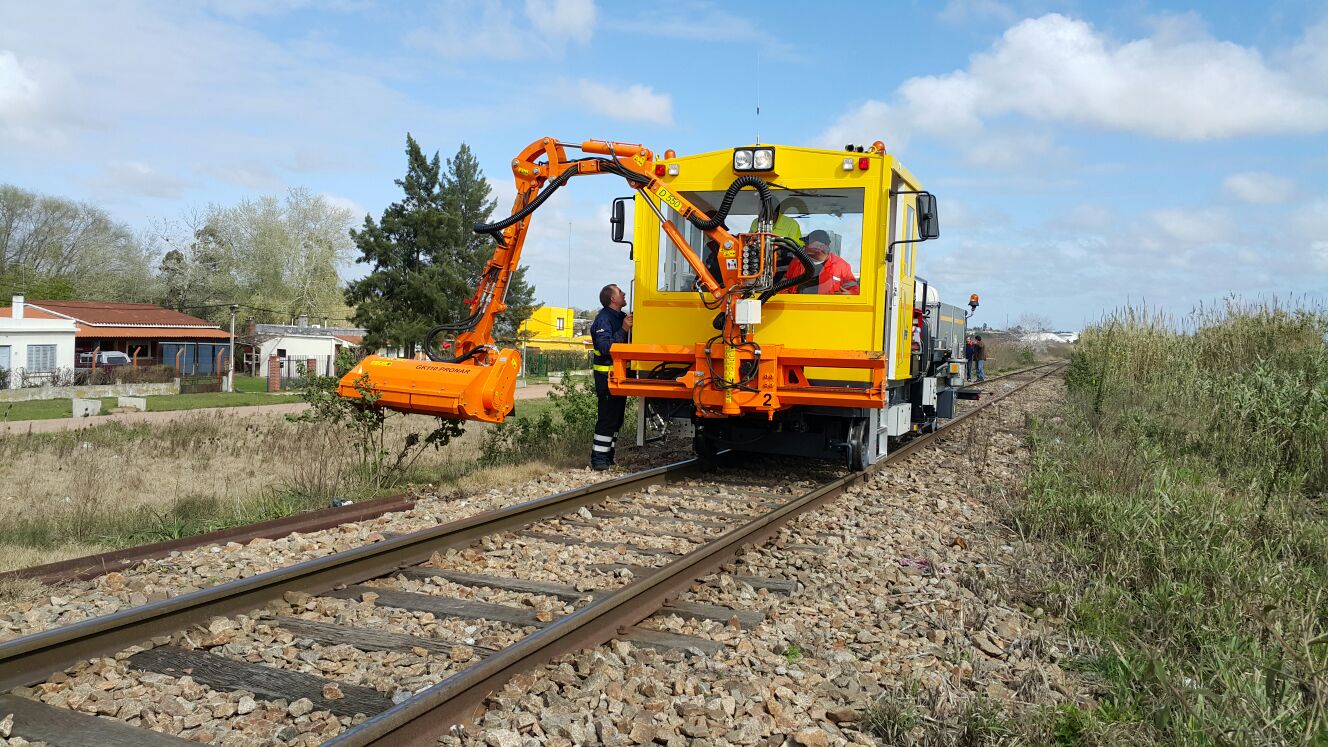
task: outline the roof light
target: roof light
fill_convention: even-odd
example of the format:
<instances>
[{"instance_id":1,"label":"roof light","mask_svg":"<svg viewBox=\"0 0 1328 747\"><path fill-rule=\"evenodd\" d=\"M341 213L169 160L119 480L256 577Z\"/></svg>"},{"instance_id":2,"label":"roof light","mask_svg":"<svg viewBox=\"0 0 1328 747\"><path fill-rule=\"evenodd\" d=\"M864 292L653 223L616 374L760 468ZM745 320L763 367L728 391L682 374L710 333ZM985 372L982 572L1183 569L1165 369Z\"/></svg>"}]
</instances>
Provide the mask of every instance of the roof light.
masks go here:
<instances>
[{"instance_id":1,"label":"roof light","mask_svg":"<svg viewBox=\"0 0 1328 747\"><path fill-rule=\"evenodd\" d=\"M666 160L676 158L676 151L670 148L665 150L664 156Z\"/></svg>"},{"instance_id":2,"label":"roof light","mask_svg":"<svg viewBox=\"0 0 1328 747\"><path fill-rule=\"evenodd\" d=\"M664 176L666 172L666 168L664 164L656 164L654 168L654 172L655 176L660 177Z\"/></svg>"},{"instance_id":3,"label":"roof light","mask_svg":"<svg viewBox=\"0 0 1328 747\"><path fill-rule=\"evenodd\" d=\"M845 157L843 160L842 167L844 171L852 171L854 168L854 159L851 157Z\"/></svg>"},{"instance_id":4,"label":"roof light","mask_svg":"<svg viewBox=\"0 0 1328 747\"><path fill-rule=\"evenodd\" d=\"M870 159L867 157L860 157L857 164L859 170L864 171L868 170L870 165Z\"/></svg>"},{"instance_id":5,"label":"roof light","mask_svg":"<svg viewBox=\"0 0 1328 747\"><path fill-rule=\"evenodd\" d=\"M734 171L770 171L774 170L775 154L775 149L770 147L750 147L734 149L733 165Z\"/></svg>"},{"instance_id":6,"label":"roof light","mask_svg":"<svg viewBox=\"0 0 1328 747\"><path fill-rule=\"evenodd\" d=\"M679 173L679 164L668 164L668 176L677 176Z\"/></svg>"}]
</instances>

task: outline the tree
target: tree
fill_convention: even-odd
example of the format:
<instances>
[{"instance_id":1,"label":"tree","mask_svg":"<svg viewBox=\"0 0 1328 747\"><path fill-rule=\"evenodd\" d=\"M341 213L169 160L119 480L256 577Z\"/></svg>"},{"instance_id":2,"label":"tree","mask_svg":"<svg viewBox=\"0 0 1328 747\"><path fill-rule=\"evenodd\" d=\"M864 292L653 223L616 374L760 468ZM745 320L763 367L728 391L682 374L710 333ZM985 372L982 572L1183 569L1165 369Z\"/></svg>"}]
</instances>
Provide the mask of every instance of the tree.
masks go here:
<instances>
[{"instance_id":1,"label":"tree","mask_svg":"<svg viewBox=\"0 0 1328 747\"><path fill-rule=\"evenodd\" d=\"M86 299L133 301L148 300L154 294L151 272L151 255L142 241L125 226L114 221L99 207L62 198L43 195L8 185L0 185L0 298L7 300L14 293L24 293L35 299L81 298Z\"/></svg>"},{"instance_id":2,"label":"tree","mask_svg":"<svg viewBox=\"0 0 1328 747\"><path fill-rule=\"evenodd\" d=\"M349 260L351 245L348 232L352 214L303 188L291 189L283 199L272 196L243 200L233 207L210 205L205 213L187 212L180 222L165 225L158 230L159 239L166 247L159 269L159 303L221 323L229 319L228 304L239 303L260 322L288 322L300 316L343 319L347 317L339 271Z\"/></svg>"},{"instance_id":3,"label":"tree","mask_svg":"<svg viewBox=\"0 0 1328 747\"><path fill-rule=\"evenodd\" d=\"M471 311L463 302L472 296L484 263L493 253L492 239L474 234L472 225L488 221L494 207L486 181L472 153L464 143L444 171L438 152L428 159L410 133L406 135L407 174L394 182L403 190L404 198L386 208L378 222L367 216L361 229L350 233L362 256L355 261L372 265L369 275L351 283L346 293L347 302L355 306L354 321L366 329L366 347L401 346L409 357L433 325L465 319ZM534 291L524 280L524 268L512 277L506 301L510 309L499 319L505 330L509 328L514 336L516 325L530 313Z\"/></svg>"}]
</instances>

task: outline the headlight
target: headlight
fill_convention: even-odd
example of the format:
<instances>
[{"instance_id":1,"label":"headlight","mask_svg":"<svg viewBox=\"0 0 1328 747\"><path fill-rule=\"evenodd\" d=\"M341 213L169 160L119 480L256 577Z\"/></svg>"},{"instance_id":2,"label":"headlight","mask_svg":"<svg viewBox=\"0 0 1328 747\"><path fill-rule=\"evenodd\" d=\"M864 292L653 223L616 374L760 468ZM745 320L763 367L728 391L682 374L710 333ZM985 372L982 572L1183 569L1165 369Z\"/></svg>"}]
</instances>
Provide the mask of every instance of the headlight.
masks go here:
<instances>
[{"instance_id":1,"label":"headlight","mask_svg":"<svg viewBox=\"0 0 1328 747\"><path fill-rule=\"evenodd\" d=\"M733 167L735 171L772 171L774 167L775 152L773 148L767 147L748 148L735 148L733 158Z\"/></svg>"}]
</instances>

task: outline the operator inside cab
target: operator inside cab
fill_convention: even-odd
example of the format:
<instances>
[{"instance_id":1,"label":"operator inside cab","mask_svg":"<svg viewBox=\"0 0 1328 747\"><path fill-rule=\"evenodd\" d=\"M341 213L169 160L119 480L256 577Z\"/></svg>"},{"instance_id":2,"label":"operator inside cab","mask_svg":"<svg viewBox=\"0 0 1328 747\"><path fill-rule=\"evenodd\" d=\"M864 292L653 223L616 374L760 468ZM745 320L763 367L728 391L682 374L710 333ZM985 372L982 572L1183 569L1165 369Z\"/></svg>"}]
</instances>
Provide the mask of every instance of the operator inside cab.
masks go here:
<instances>
[{"instance_id":1,"label":"operator inside cab","mask_svg":"<svg viewBox=\"0 0 1328 747\"><path fill-rule=\"evenodd\" d=\"M782 199L776 209L776 216L772 228L772 233L802 243L803 239L801 226L793 216L807 213L807 207L804 201L795 196ZM759 219L753 219L749 231L753 232L757 230Z\"/></svg>"},{"instance_id":2,"label":"operator inside cab","mask_svg":"<svg viewBox=\"0 0 1328 747\"><path fill-rule=\"evenodd\" d=\"M831 239L827 231L818 229L808 233L805 240L805 252L814 264L812 271L818 278L818 282L808 284L797 289L797 293L859 295L859 284L848 262L830 251ZM806 271L801 261L795 258L790 262L785 278L792 279L803 276ZM792 288L784 292L794 292Z\"/></svg>"}]
</instances>

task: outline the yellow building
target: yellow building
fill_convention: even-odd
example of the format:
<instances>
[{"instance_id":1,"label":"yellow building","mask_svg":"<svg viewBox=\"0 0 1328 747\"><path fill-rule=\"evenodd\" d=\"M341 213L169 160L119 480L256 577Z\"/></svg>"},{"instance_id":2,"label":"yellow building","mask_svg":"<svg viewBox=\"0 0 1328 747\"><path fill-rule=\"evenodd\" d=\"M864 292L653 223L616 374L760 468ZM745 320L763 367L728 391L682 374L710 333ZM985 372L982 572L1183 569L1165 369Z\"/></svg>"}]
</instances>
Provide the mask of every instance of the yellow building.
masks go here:
<instances>
[{"instance_id":1,"label":"yellow building","mask_svg":"<svg viewBox=\"0 0 1328 747\"><path fill-rule=\"evenodd\" d=\"M587 335L576 336L574 332L574 309L563 307L542 306L533 312L530 318L521 324L519 331L526 346L543 350L569 350L580 351L589 350L592 345L591 338Z\"/></svg>"}]
</instances>

